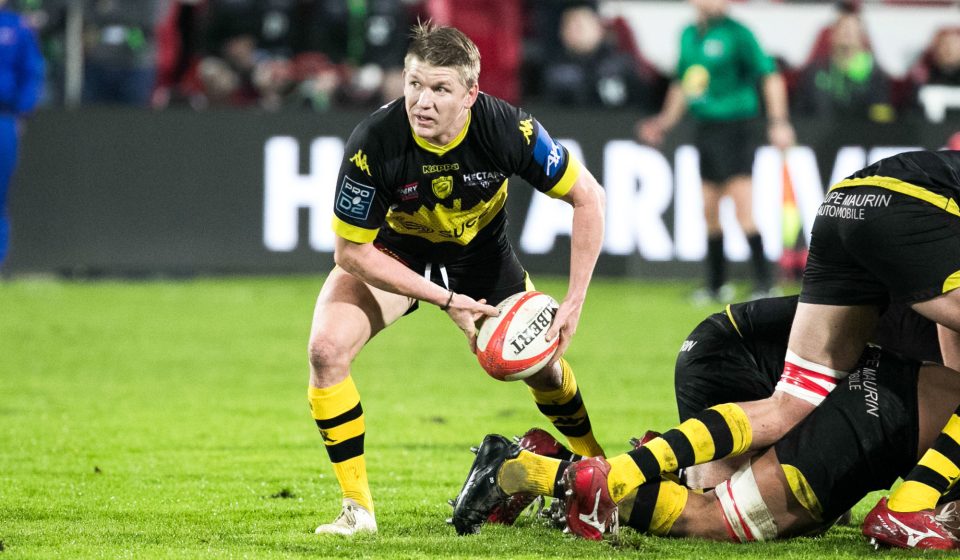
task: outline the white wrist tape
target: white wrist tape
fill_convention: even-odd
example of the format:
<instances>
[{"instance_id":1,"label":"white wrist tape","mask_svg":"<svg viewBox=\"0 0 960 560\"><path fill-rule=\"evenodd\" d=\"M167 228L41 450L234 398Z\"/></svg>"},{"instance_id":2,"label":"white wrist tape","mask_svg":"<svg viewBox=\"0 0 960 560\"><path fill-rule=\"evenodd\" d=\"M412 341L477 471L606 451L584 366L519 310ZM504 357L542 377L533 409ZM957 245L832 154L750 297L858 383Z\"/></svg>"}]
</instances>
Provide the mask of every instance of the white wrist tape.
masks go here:
<instances>
[{"instance_id":1,"label":"white wrist tape","mask_svg":"<svg viewBox=\"0 0 960 560\"><path fill-rule=\"evenodd\" d=\"M749 461L729 479L716 487L715 492L731 533L741 542L774 540L778 534L778 529L774 518L762 498Z\"/></svg>"}]
</instances>

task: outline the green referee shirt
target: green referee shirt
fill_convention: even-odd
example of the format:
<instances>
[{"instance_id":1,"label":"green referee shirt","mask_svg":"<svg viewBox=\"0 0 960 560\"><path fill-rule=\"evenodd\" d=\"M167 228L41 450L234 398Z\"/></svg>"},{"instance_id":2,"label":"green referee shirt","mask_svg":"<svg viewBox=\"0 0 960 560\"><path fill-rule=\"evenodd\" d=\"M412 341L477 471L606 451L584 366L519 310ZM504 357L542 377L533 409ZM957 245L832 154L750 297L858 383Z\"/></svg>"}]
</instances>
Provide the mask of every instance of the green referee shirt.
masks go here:
<instances>
[{"instance_id":1,"label":"green referee shirt","mask_svg":"<svg viewBox=\"0 0 960 560\"><path fill-rule=\"evenodd\" d=\"M758 84L759 78L777 71L773 60L764 53L752 32L741 24L728 17L724 16L707 21L705 26L693 24L685 28L681 36L680 53L677 72L690 111L695 117L706 120L729 120L756 117L759 111Z\"/></svg>"}]
</instances>

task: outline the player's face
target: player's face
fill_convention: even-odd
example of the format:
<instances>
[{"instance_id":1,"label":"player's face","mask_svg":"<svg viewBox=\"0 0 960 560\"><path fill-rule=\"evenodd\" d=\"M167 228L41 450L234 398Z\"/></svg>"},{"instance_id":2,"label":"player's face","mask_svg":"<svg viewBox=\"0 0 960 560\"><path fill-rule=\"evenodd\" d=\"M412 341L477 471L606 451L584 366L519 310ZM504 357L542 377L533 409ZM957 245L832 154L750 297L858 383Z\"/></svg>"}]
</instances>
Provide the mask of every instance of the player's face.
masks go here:
<instances>
[{"instance_id":1,"label":"player's face","mask_svg":"<svg viewBox=\"0 0 960 560\"><path fill-rule=\"evenodd\" d=\"M449 67L433 66L414 57L408 60L404 72L404 96L409 122L416 135L436 145L442 146L450 142L459 134L466 122L468 110L476 100L478 89L476 84L470 88L466 87L456 69Z\"/></svg>"}]
</instances>

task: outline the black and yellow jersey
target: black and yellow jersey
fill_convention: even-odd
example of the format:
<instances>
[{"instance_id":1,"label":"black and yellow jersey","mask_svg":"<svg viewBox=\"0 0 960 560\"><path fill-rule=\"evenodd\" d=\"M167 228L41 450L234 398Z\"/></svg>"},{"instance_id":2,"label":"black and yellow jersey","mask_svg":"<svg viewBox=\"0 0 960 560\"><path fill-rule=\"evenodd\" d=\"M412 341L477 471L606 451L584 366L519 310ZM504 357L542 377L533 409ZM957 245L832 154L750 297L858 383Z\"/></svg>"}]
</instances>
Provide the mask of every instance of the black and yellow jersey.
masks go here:
<instances>
[{"instance_id":1,"label":"black and yellow jersey","mask_svg":"<svg viewBox=\"0 0 960 560\"><path fill-rule=\"evenodd\" d=\"M402 97L383 107L361 122L348 139L336 187L333 227L337 235L357 243L376 242L397 253L430 262L451 262L471 254L490 243L505 244L507 178L517 174L543 193L560 198L571 189L580 171L580 164L530 115L497 98L480 93L468 116L464 130L446 146L436 146L415 135L410 127Z\"/></svg>"},{"instance_id":2,"label":"black and yellow jersey","mask_svg":"<svg viewBox=\"0 0 960 560\"><path fill-rule=\"evenodd\" d=\"M960 151L952 150L942 151L922 151L906 152L882 159L866 167L831 187L831 191L838 189L862 186L879 187L920 199L935 205L955 215L960 216Z\"/></svg>"}]
</instances>

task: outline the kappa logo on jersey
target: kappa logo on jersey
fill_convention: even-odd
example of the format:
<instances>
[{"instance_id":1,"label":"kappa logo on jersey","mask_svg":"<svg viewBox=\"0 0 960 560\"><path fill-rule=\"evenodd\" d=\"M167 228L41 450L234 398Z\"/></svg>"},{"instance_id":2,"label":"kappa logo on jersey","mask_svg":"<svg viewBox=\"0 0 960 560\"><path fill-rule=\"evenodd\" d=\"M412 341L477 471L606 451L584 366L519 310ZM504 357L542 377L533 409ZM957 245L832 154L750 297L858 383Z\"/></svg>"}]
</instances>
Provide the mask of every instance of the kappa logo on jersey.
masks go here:
<instances>
[{"instance_id":1,"label":"kappa logo on jersey","mask_svg":"<svg viewBox=\"0 0 960 560\"><path fill-rule=\"evenodd\" d=\"M367 154L364 154L361 149L348 160L355 164L359 169L363 171L369 176L371 175L367 160Z\"/></svg>"},{"instance_id":2,"label":"kappa logo on jersey","mask_svg":"<svg viewBox=\"0 0 960 560\"><path fill-rule=\"evenodd\" d=\"M531 141L531 136L533 133L533 118L529 118L519 121L519 130L523 135L527 145L530 145Z\"/></svg>"},{"instance_id":3,"label":"kappa logo on jersey","mask_svg":"<svg viewBox=\"0 0 960 560\"><path fill-rule=\"evenodd\" d=\"M564 153L561 145L553 140L544 128L538 123L536 123L536 141L533 155L536 162L540 164L548 178L553 178L562 166L564 161Z\"/></svg>"},{"instance_id":4,"label":"kappa logo on jersey","mask_svg":"<svg viewBox=\"0 0 960 560\"><path fill-rule=\"evenodd\" d=\"M441 176L433 179L432 186L433 193L440 199L446 199L453 191L453 176Z\"/></svg>"},{"instance_id":5,"label":"kappa logo on jersey","mask_svg":"<svg viewBox=\"0 0 960 560\"><path fill-rule=\"evenodd\" d=\"M375 191L374 187L359 183L345 176L336 201L336 210L340 213L347 217L358 220L367 220L371 208Z\"/></svg>"},{"instance_id":6,"label":"kappa logo on jersey","mask_svg":"<svg viewBox=\"0 0 960 560\"><path fill-rule=\"evenodd\" d=\"M460 164L455 162L456 163L444 164L422 165L422 173L425 174L442 173L440 172L456 171L460 169Z\"/></svg>"}]
</instances>

